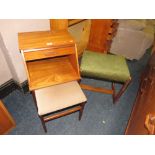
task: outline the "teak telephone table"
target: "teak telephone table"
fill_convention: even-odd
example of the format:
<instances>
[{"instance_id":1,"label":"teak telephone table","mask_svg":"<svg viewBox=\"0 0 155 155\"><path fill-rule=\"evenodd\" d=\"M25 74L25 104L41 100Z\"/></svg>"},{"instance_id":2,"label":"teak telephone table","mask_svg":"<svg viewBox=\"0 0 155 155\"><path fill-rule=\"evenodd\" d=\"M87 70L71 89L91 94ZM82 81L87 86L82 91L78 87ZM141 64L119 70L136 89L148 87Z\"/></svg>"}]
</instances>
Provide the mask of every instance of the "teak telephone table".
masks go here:
<instances>
[{"instance_id":1,"label":"teak telephone table","mask_svg":"<svg viewBox=\"0 0 155 155\"><path fill-rule=\"evenodd\" d=\"M29 86L30 91L45 87L63 83L71 81L80 79L80 76L78 62L76 47L74 40L67 31L61 31L57 32L53 31L40 31L36 32L31 32L19 33L19 48L22 54L24 61L27 74L28 78Z\"/></svg>"},{"instance_id":2,"label":"teak telephone table","mask_svg":"<svg viewBox=\"0 0 155 155\"><path fill-rule=\"evenodd\" d=\"M28 32L20 33L18 34L19 44L19 48L22 54L24 61L25 67L27 74L29 86L29 90L31 91L35 101L37 107L37 96L38 89L46 90L40 92L44 92L40 96L46 96L46 92L52 90L54 85L64 84L68 82L70 86L71 84L76 87L74 95L79 93L79 100L72 103L73 107L72 107L67 111L57 114L54 116L39 116L42 122L45 131L47 131L45 126L45 122L78 111L80 112L80 120L81 118L86 99L82 91L81 90L80 86L77 86L77 82L71 83L69 82L79 80L80 78L78 59L77 51L75 42L71 35L70 35L68 31L64 30L57 31L46 31ZM44 89L47 87L52 87L51 89ZM71 93L66 95L74 96ZM52 92L47 92L50 93Z\"/></svg>"}]
</instances>

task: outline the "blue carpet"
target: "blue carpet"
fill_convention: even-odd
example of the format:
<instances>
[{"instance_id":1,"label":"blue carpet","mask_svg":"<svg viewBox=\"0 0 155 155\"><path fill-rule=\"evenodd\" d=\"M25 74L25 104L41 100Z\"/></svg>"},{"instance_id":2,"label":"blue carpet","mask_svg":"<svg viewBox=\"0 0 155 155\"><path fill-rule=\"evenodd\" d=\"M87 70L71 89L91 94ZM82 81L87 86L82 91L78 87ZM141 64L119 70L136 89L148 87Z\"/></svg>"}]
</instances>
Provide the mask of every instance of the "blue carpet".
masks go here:
<instances>
[{"instance_id":1,"label":"blue carpet","mask_svg":"<svg viewBox=\"0 0 155 155\"><path fill-rule=\"evenodd\" d=\"M145 66L147 62L149 57L149 53L147 52L140 61L128 61L128 65L133 79L127 90L120 99L115 106L112 102L112 97L110 95L99 93L92 92L84 90L84 94L85 93L88 99L88 101L85 107L82 119L81 121L78 121L78 112L46 123L48 133L44 133L40 120L38 117L36 109L34 105L33 99L30 93L25 94L18 90L13 91L13 92L3 99L3 101L11 114L14 118L16 122L16 128L12 130L9 134L12 135L40 135L44 134L59 135L116 135L120 135L124 134L127 123L132 109L133 105L137 92L139 84L139 80L141 73ZM112 85L108 82L104 82L100 80L88 79L84 78L86 79L82 79L82 82L91 84L95 86L100 86L109 87ZM121 85L117 84L117 89L119 89Z\"/></svg>"}]
</instances>

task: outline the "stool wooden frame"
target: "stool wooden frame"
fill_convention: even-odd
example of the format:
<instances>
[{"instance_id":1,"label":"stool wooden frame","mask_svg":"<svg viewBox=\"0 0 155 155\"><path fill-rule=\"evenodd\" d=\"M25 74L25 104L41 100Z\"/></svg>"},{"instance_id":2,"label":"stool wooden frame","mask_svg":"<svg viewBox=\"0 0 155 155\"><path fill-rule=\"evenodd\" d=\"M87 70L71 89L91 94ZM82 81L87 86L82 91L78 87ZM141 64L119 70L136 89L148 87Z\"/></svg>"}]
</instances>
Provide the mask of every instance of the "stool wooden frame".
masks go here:
<instances>
[{"instance_id":1,"label":"stool wooden frame","mask_svg":"<svg viewBox=\"0 0 155 155\"><path fill-rule=\"evenodd\" d=\"M47 131L47 129L45 123L51 120L52 120L68 115L76 112L79 111L79 121L81 120L84 108L85 106L86 102L86 101L73 106L65 108L66 109L58 110L58 111L43 115L39 115L38 113L38 115L42 123L43 128L46 133ZM36 101L35 91L32 91L32 95L34 100L37 111L38 111L37 100Z\"/></svg>"},{"instance_id":2,"label":"stool wooden frame","mask_svg":"<svg viewBox=\"0 0 155 155\"><path fill-rule=\"evenodd\" d=\"M92 20L92 23L93 27L91 27L90 37L87 49L94 51L94 52L109 53L112 41L112 40L116 34L117 30L118 24L117 20L103 20L99 19L101 20ZM119 92L116 93L115 86L115 82L112 81L112 89L108 89L104 88L95 87L88 85L84 84L80 84L81 88L92 91L97 92L99 92L107 94L111 94L113 98L113 103L116 103L123 93L124 93L131 81L131 78L125 82L119 91ZM104 26L102 25L107 25L106 30L106 35L104 34L103 38L99 38L96 34L95 32L103 31L99 33L101 33L104 32L102 27ZM101 47L98 47L95 45L95 41L101 39L102 39L101 44L102 42ZM105 42L105 47L103 47L103 42Z\"/></svg>"},{"instance_id":3,"label":"stool wooden frame","mask_svg":"<svg viewBox=\"0 0 155 155\"><path fill-rule=\"evenodd\" d=\"M131 79L130 79L126 81L122 86L120 90L116 93L115 86L115 82L112 82L112 89L101 88L99 87L95 87L88 85L80 83L82 84L80 84L81 88L91 91L103 93L107 94L111 94L113 98L113 103L116 103L123 93L124 93L131 81Z\"/></svg>"}]
</instances>

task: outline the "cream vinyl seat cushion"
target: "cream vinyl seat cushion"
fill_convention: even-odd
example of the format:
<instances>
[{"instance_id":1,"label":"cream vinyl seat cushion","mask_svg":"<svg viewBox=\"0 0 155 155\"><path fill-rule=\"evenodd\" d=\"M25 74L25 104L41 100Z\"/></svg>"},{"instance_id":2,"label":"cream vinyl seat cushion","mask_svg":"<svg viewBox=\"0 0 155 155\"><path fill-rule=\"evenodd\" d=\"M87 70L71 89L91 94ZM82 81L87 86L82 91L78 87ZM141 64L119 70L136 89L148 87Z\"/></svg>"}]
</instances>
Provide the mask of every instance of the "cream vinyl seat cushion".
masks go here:
<instances>
[{"instance_id":1,"label":"cream vinyl seat cushion","mask_svg":"<svg viewBox=\"0 0 155 155\"><path fill-rule=\"evenodd\" d=\"M69 82L62 84L56 85L49 87L48 87L41 89L35 90L36 99L38 108L38 114L40 115L44 115L59 110L75 105L79 104L86 101L87 100L85 95L84 94L77 81L71 81L73 82Z\"/></svg>"}]
</instances>

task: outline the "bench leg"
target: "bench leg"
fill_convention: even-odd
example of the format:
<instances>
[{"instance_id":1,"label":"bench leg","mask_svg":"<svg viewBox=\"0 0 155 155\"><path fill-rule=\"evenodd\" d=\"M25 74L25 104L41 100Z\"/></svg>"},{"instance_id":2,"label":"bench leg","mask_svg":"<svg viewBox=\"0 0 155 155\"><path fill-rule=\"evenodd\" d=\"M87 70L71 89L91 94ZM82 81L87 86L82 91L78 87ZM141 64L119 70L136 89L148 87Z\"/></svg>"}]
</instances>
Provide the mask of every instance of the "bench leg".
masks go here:
<instances>
[{"instance_id":1,"label":"bench leg","mask_svg":"<svg viewBox=\"0 0 155 155\"><path fill-rule=\"evenodd\" d=\"M129 80L127 80L121 88L119 92L116 94L114 82L112 82L113 98L113 103L116 103L123 93L124 93L131 81L131 79Z\"/></svg>"},{"instance_id":2,"label":"bench leg","mask_svg":"<svg viewBox=\"0 0 155 155\"><path fill-rule=\"evenodd\" d=\"M81 120L84 108L84 107L86 103L87 102L85 102L81 104L81 109L79 111L79 120Z\"/></svg>"},{"instance_id":3,"label":"bench leg","mask_svg":"<svg viewBox=\"0 0 155 155\"><path fill-rule=\"evenodd\" d=\"M47 132L47 128L46 128L44 120L42 116L39 116L40 120L41 120L44 131Z\"/></svg>"},{"instance_id":4,"label":"bench leg","mask_svg":"<svg viewBox=\"0 0 155 155\"><path fill-rule=\"evenodd\" d=\"M47 127L46 129L45 123L43 117L44 116L40 116L38 115L41 121L44 131L47 132ZM37 111L38 111L37 103L35 93L33 90L32 93L31 91L34 101Z\"/></svg>"}]
</instances>

